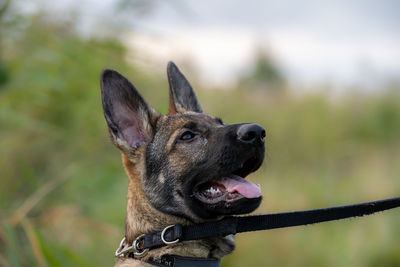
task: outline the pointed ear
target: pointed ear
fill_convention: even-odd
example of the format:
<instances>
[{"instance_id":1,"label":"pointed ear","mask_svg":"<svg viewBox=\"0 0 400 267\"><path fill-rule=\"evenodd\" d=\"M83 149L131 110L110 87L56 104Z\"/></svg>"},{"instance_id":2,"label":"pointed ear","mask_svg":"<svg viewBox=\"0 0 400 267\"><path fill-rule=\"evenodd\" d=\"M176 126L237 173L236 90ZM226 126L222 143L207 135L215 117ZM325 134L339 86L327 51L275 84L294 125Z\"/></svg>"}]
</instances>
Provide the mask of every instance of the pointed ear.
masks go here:
<instances>
[{"instance_id":1,"label":"pointed ear","mask_svg":"<svg viewBox=\"0 0 400 267\"><path fill-rule=\"evenodd\" d=\"M200 104L197 99L196 95L193 90L190 84L184 76L173 62L169 62L167 68L167 72L170 89L170 95L169 114L173 114L188 111L192 111L201 113L203 112Z\"/></svg>"},{"instance_id":2,"label":"pointed ear","mask_svg":"<svg viewBox=\"0 0 400 267\"><path fill-rule=\"evenodd\" d=\"M124 151L130 150L144 145L151 141L157 120L161 115L147 104L131 83L126 78L116 71L108 69L104 69L101 75L101 79L102 101L104 113L114 144Z\"/></svg>"}]
</instances>

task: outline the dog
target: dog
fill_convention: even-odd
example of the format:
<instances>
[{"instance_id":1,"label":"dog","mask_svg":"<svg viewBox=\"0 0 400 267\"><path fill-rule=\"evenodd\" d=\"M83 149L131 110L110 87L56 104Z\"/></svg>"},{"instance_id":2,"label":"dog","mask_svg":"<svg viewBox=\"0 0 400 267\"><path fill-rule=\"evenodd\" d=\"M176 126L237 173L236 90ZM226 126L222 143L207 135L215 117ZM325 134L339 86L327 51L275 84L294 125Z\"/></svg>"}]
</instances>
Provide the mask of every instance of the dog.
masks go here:
<instances>
[{"instance_id":1,"label":"dog","mask_svg":"<svg viewBox=\"0 0 400 267\"><path fill-rule=\"evenodd\" d=\"M131 82L115 70L105 69L101 75L102 104L111 139L114 145L121 151L123 164L129 178L127 211L125 225L125 238L121 246L131 245L140 235L163 230L166 226L177 224L188 225L221 219L226 216L250 213L260 205L262 198L260 187L244 179L248 174L257 170L263 162L265 151L265 130L262 126L252 123L226 124L219 118L204 113L195 93L190 84L174 63L169 62L167 68L170 98L168 114L163 115L147 104ZM233 235L222 237L216 237L173 244L160 248L148 251L142 255L127 253L117 258L116 266L152 266L165 255L207 259L220 259L234 250L235 244Z\"/></svg>"}]
</instances>

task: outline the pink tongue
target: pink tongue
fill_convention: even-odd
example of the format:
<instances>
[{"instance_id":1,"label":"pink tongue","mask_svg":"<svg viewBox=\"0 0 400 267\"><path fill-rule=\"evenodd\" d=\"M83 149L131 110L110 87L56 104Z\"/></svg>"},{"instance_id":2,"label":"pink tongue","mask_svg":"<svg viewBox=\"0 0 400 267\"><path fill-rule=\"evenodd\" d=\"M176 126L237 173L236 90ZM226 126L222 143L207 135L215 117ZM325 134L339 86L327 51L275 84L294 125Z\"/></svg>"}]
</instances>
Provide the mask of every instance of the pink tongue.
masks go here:
<instances>
[{"instance_id":1,"label":"pink tongue","mask_svg":"<svg viewBox=\"0 0 400 267\"><path fill-rule=\"evenodd\" d=\"M260 185L252 183L239 176L235 175L231 175L230 177L223 177L220 181L221 184L223 184L228 192L231 193L237 192L243 196L247 198L257 198L261 196L261 192Z\"/></svg>"}]
</instances>

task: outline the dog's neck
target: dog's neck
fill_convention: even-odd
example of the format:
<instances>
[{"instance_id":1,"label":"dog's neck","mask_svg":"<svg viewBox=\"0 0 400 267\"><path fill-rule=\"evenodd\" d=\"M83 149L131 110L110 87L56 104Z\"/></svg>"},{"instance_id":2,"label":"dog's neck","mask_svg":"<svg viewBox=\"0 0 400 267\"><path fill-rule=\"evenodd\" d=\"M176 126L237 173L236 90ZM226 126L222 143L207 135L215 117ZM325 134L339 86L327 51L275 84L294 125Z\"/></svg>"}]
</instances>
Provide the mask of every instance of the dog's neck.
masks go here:
<instances>
[{"instance_id":1,"label":"dog's neck","mask_svg":"<svg viewBox=\"0 0 400 267\"><path fill-rule=\"evenodd\" d=\"M139 170L146 170L139 164L144 164L144 160L135 159L134 163L124 154L122 154L123 164L130 179L128 191L128 201L125 231L126 240L130 245L140 235L162 230L169 225L179 223L185 225L190 224L189 220L163 213L154 208L149 202L145 193L142 188L141 179L143 175ZM187 257L206 258L220 258L232 252L235 246L234 236L222 237L173 244L166 247L149 251L141 260L148 261L150 258L157 259L164 255L168 254Z\"/></svg>"}]
</instances>

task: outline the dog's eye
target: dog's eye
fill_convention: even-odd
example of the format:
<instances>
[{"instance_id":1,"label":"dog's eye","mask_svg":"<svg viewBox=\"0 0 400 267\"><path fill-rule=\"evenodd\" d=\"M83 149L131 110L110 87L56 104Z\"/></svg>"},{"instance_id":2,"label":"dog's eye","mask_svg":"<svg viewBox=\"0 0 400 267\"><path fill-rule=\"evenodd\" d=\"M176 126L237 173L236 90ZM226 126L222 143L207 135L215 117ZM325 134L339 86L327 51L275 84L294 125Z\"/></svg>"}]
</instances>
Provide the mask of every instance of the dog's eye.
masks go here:
<instances>
[{"instance_id":1,"label":"dog's eye","mask_svg":"<svg viewBox=\"0 0 400 267\"><path fill-rule=\"evenodd\" d=\"M180 137L180 140L186 141L190 140L194 138L196 134L192 132L188 131L184 132Z\"/></svg>"}]
</instances>

